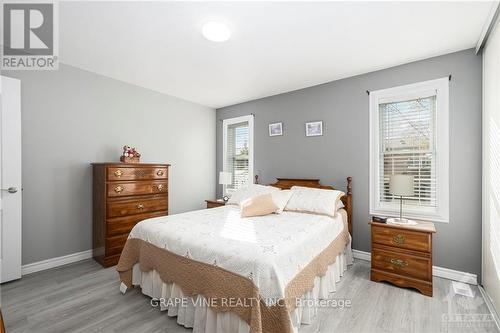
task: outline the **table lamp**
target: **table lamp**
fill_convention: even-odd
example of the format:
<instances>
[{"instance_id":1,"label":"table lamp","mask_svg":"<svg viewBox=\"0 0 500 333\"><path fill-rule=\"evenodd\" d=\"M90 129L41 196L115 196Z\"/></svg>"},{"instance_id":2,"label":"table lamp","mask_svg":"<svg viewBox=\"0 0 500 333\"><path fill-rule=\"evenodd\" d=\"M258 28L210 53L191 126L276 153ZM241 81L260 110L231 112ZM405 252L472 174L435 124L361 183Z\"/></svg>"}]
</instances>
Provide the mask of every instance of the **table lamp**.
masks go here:
<instances>
[{"instance_id":1,"label":"table lamp","mask_svg":"<svg viewBox=\"0 0 500 333\"><path fill-rule=\"evenodd\" d=\"M219 184L222 185L231 185L232 183L232 173L223 171L219 173ZM226 194L223 198L224 202L227 202L229 198L228 197Z\"/></svg>"},{"instance_id":2,"label":"table lamp","mask_svg":"<svg viewBox=\"0 0 500 333\"><path fill-rule=\"evenodd\" d=\"M403 218L403 213L402 209L403 205L403 196L414 196L414 176L408 175L399 174L397 175L393 175L390 177L389 192L391 194L400 197L400 218L391 218L387 219L387 222L390 223L402 224L415 223L407 219Z\"/></svg>"}]
</instances>

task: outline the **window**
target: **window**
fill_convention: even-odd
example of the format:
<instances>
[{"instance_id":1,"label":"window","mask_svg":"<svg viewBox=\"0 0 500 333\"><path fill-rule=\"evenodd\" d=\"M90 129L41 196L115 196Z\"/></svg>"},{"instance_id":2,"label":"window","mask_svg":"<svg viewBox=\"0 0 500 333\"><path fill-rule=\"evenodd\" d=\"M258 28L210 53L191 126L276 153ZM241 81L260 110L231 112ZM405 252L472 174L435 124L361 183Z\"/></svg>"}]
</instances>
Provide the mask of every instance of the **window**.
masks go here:
<instances>
[{"instance_id":1,"label":"window","mask_svg":"<svg viewBox=\"0 0 500 333\"><path fill-rule=\"evenodd\" d=\"M370 92L370 213L391 216L398 216L399 198L389 194L389 177L394 174L406 174L414 176L414 197L403 197L404 203L403 213L407 217L425 220L448 222L449 216L448 126L448 77L404 86Z\"/></svg>"},{"instance_id":2,"label":"window","mask_svg":"<svg viewBox=\"0 0 500 333\"><path fill-rule=\"evenodd\" d=\"M230 185L224 185L224 194L231 193L245 185L253 182L253 115L234 118L223 120L223 171L231 173L232 181Z\"/></svg>"}]
</instances>

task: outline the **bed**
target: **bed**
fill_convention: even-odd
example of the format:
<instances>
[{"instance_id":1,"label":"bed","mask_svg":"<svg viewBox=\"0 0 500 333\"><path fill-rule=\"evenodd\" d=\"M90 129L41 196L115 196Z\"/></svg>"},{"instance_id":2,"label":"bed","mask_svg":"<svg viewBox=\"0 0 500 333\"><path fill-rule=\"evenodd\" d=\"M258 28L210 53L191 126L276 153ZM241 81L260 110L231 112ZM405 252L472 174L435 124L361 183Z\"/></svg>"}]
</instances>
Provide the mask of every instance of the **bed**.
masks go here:
<instances>
[{"instance_id":1,"label":"bed","mask_svg":"<svg viewBox=\"0 0 500 333\"><path fill-rule=\"evenodd\" d=\"M352 260L351 246L352 224L352 178L347 178L347 190L341 199L344 206L334 217L290 211L258 217L240 218L240 207L231 205L145 220L137 224L131 232L117 266L120 275L122 292L135 285L140 286L144 294L152 297L152 304L166 310L169 316L177 316L177 322L187 327L192 327L194 332L297 332L302 324L311 323L317 310L317 300L328 298L330 293L336 291L336 284ZM270 185L282 189L289 189L294 186L328 189L334 188L321 185L316 179L292 179L278 178L277 182Z\"/></svg>"}]
</instances>

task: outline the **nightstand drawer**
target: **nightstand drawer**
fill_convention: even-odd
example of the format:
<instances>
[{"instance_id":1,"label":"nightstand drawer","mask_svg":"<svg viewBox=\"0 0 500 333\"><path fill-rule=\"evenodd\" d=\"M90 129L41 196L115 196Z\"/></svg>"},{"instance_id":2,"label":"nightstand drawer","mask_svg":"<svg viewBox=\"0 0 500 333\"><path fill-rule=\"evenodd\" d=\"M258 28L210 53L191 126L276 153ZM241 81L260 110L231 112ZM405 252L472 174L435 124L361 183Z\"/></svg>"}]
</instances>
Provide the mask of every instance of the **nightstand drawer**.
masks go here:
<instances>
[{"instance_id":1,"label":"nightstand drawer","mask_svg":"<svg viewBox=\"0 0 500 333\"><path fill-rule=\"evenodd\" d=\"M372 250L371 264L373 269L377 269L395 274L406 276L412 278L429 281L432 281L432 267L431 258L419 256L379 249L375 247Z\"/></svg>"},{"instance_id":2,"label":"nightstand drawer","mask_svg":"<svg viewBox=\"0 0 500 333\"><path fill-rule=\"evenodd\" d=\"M372 242L375 243L391 246L407 249L431 253L431 234L428 233L418 232L407 230L393 228L389 228L372 224L371 232L372 234Z\"/></svg>"}]
</instances>

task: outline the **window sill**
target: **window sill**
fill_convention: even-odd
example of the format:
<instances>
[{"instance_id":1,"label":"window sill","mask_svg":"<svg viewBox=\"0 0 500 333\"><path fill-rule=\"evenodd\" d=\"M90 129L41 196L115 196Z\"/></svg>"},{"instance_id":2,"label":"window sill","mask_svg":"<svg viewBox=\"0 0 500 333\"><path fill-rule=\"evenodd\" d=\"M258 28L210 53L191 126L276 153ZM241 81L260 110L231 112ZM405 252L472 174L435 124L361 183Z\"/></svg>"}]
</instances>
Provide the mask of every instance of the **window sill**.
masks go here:
<instances>
[{"instance_id":1,"label":"window sill","mask_svg":"<svg viewBox=\"0 0 500 333\"><path fill-rule=\"evenodd\" d=\"M449 217L445 217L440 215L423 214L407 213L403 209L403 217L405 218L417 220L422 221L432 222L445 223L449 223ZM379 210L375 210L371 209L370 211L370 215L389 217L399 217L399 212L377 209Z\"/></svg>"}]
</instances>

